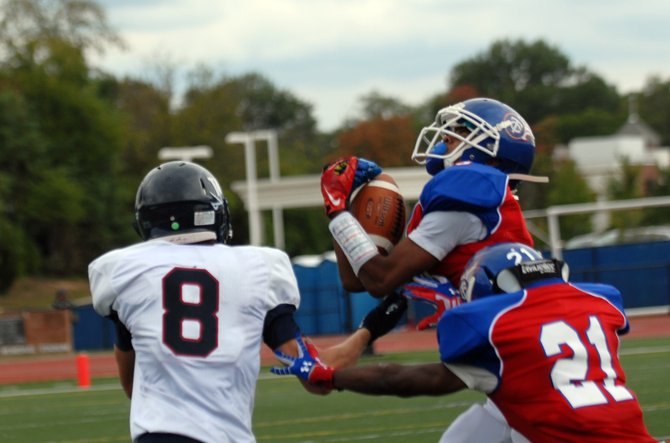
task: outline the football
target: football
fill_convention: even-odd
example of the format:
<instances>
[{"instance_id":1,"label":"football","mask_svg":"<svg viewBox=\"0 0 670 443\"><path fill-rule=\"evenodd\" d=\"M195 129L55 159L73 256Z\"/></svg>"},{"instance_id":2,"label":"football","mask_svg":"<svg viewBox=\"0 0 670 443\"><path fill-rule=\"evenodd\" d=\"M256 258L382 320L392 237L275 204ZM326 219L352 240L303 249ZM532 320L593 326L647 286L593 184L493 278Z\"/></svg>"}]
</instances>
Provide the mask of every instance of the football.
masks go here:
<instances>
[{"instance_id":1,"label":"football","mask_svg":"<svg viewBox=\"0 0 670 443\"><path fill-rule=\"evenodd\" d=\"M394 179L388 173L381 173L373 180L355 190L350 199L349 209L352 214L360 223L383 254L387 254L402 237L405 228L406 212L404 199Z\"/></svg>"}]
</instances>

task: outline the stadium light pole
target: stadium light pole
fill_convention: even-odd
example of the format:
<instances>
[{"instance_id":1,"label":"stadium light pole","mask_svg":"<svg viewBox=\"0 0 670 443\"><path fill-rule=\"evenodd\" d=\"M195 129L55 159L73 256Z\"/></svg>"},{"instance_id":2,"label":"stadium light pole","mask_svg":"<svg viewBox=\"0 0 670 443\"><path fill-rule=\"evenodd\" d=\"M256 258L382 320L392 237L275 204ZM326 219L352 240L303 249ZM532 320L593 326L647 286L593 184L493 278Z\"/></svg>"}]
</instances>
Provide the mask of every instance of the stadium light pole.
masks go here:
<instances>
[{"instance_id":1,"label":"stadium light pole","mask_svg":"<svg viewBox=\"0 0 670 443\"><path fill-rule=\"evenodd\" d=\"M159 150L158 157L161 160L175 160L192 161L199 158L211 158L213 154L212 148L205 145L199 145L197 146L171 147L164 147Z\"/></svg>"},{"instance_id":2,"label":"stadium light pole","mask_svg":"<svg viewBox=\"0 0 670 443\"><path fill-rule=\"evenodd\" d=\"M247 190L247 209L249 213L250 241L251 245L260 245L262 241L262 235L260 211L258 201L257 176L255 146L255 141L263 141L267 142L270 182L278 182L280 177L277 136L277 132L273 130L259 130L247 132L230 132L225 139L226 143L232 144L236 143L244 145L245 151L245 159ZM285 245L282 208L277 206L272 208L274 241L277 248L283 249Z\"/></svg>"},{"instance_id":3,"label":"stadium light pole","mask_svg":"<svg viewBox=\"0 0 670 443\"><path fill-rule=\"evenodd\" d=\"M268 150L269 176L270 181L275 183L279 182L280 178L278 150L277 131L273 130L260 130L252 133L254 140L261 141L266 141ZM272 207L273 229L273 234L275 246L280 249L284 249L285 245L284 235L283 212L281 206L276 206Z\"/></svg>"},{"instance_id":4,"label":"stadium light pole","mask_svg":"<svg viewBox=\"0 0 670 443\"><path fill-rule=\"evenodd\" d=\"M243 144L245 151L245 163L247 187L247 208L249 215L250 244L256 246L262 245L262 236L260 212L258 206L257 177L255 147L254 139L251 133L247 132L231 132L224 137L227 144Z\"/></svg>"}]
</instances>

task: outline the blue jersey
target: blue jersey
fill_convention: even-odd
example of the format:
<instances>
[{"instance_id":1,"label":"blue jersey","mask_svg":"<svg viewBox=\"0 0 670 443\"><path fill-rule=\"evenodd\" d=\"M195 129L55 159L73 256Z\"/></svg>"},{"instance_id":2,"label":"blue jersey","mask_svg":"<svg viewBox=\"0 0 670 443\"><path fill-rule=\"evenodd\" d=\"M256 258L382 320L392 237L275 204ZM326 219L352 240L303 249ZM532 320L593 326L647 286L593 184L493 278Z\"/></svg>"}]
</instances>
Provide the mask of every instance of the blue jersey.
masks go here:
<instances>
[{"instance_id":1,"label":"blue jersey","mask_svg":"<svg viewBox=\"0 0 670 443\"><path fill-rule=\"evenodd\" d=\"M485 226L488 232L492 232L500 223L500 214L498 209L503 203L507 194L508 178L506 174L492 167L477 163L464 162L445 169L436 175L423 187L419 200L424 215L434 211L454 211L469 212L477 216Z\"/></svg>"},{"instance_id":2,"label":"blue jersey","mask_svg":"<svg viewBox=\"0 0 670 443\"><path fill-rule=\"evenodd\" d=\"M519 242L533 247L533 240L527 229L520 206L509 188L507 175L490 166L468 162L460 162L442 171L433 177L425 186L410 218L407 229L408 235L419 225L424 215L434 211L447 211L468 212L478 217L486 229L487 233L486 237L479 241L457 245L431 273L447 277L455 287L459 286L461 275L466 264L475 253L488 246L503 242Z\"/></svg>"}]
</instances>

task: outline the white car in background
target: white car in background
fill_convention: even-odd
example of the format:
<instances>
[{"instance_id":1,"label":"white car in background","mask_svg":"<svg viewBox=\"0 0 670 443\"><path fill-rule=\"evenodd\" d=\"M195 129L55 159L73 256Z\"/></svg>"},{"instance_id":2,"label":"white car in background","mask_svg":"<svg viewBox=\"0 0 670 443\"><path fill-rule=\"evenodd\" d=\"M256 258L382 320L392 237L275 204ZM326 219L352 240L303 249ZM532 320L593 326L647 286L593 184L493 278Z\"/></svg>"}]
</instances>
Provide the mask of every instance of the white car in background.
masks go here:
<instances>
[{"instance_id":1,"label":"white car in background","mask_svg":"<svg viewBox=\"0 0 670 443\"><path fill-rule=\"evenodd\" d=\"M644 227L630 228L622 230L617 228L600 233L591 233L574 237L566 241L564 247L566 249L571 249L622 244L662 241L670 241L670 226L648 226Z\"/></svg>"}]
</instances>

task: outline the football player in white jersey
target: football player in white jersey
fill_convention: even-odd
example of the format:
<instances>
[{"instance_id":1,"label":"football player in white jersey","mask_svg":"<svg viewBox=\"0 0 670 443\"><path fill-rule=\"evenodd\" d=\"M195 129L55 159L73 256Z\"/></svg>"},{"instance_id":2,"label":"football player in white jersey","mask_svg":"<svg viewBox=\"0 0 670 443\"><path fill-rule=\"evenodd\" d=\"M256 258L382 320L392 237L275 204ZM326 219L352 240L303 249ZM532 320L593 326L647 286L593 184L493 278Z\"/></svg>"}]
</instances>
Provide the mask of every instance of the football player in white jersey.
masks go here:
<instances>
[{"instance_id":1,"label":"football player in white jersey","mask_svg":"<svg viewBox=\"0 0 670 443\"><path fill-rule=\"evenodd\" d=\"M298 347L295 338L300 329L292 317L300 302L296 279L288 255L276 248L227 245L232 235L227 201L216 178L203 167L189 162L175 161L160 165L148 173L138 188L135 205L136 228L144 242L106 253L89 264L89 278L95 311L115 321L117 332L115 352L122 387L131 400L130 429L133 442L168 442L241 443L255 441L251 426L255 387L260 367L260 342L284 354L298 356ZM384 320L384 306L368 314L366 328L358 329L344 344L321 351L323 358L336 368L352 365L370 340L385 333L398 319ZM312 392L325 393L310 387L305 387Z\"/></svg>"}]
</instances>

